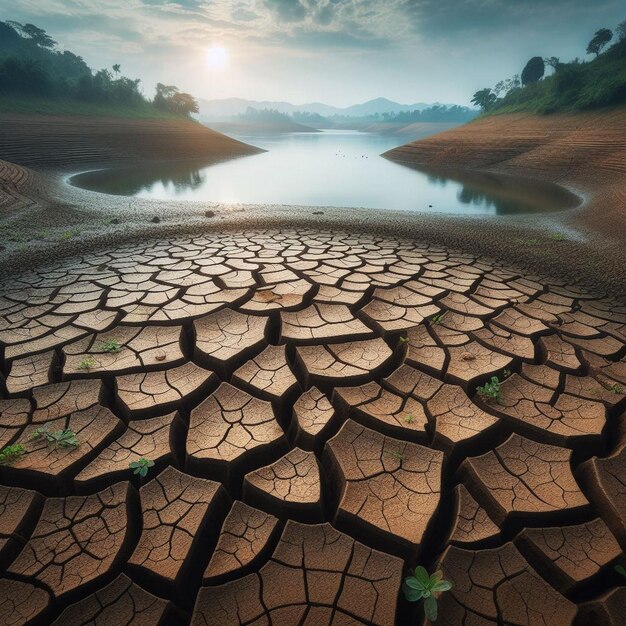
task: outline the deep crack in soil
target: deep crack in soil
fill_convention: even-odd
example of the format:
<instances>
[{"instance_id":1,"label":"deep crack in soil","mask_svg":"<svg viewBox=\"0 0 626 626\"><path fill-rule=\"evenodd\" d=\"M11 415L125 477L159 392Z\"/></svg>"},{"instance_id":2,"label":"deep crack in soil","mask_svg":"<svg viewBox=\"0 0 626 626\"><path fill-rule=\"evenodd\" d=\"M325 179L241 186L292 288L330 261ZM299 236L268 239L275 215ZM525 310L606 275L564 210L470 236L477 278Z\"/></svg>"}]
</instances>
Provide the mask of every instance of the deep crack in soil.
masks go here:
<instances>
[{"instance_id":1,"label":"deep crack in soil","mask_svg":"<svg viewBox=\"0 0 626 626\"><path fill-rule=\"evenodd\" d=\"M404 601L400 588L403 576L417 564L442 571L455 587L439 599L439 624L601 624L621 624L626 602L626 583L612 567L626 560L626 308L610 298L446 248L380 236L316 230L274 230L173 238L148 245L135 243L46 266L11 278L0 294L0 446L22 444L27 452L0 468L0 611L6 624L191 624L199 626L391 625L422 623L421 606ZM71 429L80 445L57 447L32 434L45 425L50 432ZM143 458L154 461L145 478L132 474L129 464ZM499 384L491 396L476 389L496 377Z\"/></svg>"}]
</instances>

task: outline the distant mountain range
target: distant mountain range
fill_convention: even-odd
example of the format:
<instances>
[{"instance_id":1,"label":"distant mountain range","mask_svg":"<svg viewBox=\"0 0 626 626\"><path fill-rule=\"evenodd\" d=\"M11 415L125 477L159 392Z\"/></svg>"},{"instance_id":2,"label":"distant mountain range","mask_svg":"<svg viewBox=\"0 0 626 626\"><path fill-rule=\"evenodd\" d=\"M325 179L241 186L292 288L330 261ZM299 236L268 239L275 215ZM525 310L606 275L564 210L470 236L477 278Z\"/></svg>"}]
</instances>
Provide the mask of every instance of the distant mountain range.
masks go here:
<instances>
[{"instance_id":1,"label":"distant mountain range","mask_svg":"<svg viewBox=\"0 0 626 626\"><path fill-rule=\"evenodd\" d=\"M295 112L305 112L316 113L323 116L341 115L352 117L360 117L385 113L397 113L404 111L423 110L438 103L429 104L421 102L410 104L402 104L381 97L362 103L343 108L336 107L318 102L295 105L288 102L278 101L259 101L236 98L209 100L199 99L199 117L205 119L215 119L232 117L245 112L248 107L259 109L275 109L282 113L291 114Z\"/></svg>"}]
</instances>

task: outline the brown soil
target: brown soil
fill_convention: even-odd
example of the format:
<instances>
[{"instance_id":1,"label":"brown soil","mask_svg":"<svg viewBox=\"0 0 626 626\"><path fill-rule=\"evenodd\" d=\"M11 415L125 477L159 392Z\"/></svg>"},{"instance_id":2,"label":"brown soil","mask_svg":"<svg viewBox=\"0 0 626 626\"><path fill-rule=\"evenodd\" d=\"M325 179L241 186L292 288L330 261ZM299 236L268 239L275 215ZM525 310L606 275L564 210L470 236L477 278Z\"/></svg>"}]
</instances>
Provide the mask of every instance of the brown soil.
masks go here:
<instances>
[{"instance_id":1,"label":"brown soil","mask_svg":"<svg viewBox=\"0 0 626 626\"><path fill-rule=\"evenodd\" d=\"M0 468L0 603L5 624L117 623L246 626L253 624L399 626L424 625L422 606L403 601L401 579L419 563L431 571L441 568L454 587L439 598L439 624L606 626L623 622L624 582L613 566L626 563L626 308L613 299L477 257L403 239L332 231L285 230L214 234L119 246L15 275L0 288L0 447L22 443L27 453ZM71 428L80 445L63 447L33 436L42 426L53 432ZM145 478L132 473L129 463L151 460ZM497 394L481 386L498 377Z\"/></svg>"},{"instance_id":2,"label":"brown soil","mask_svg":"<svg viewBox=\"0 0 626 626\"><path fill-rule=\"evenodd\" d=\"M227 205L209 202L155 201L93 193L70 186L62 179L65 174L96 167L203 155L204 163L257 151L191 122L140 121L61 118L55 128L47 117L13 116L19 123L3 123L1 132L14 137L11 150L2 154L20 162L32 163L35 170L0 160L0 274L11 273L13 267L33 266L44 262L131 241L186 233L286 226L347 229L406 237L489 256L531 272L543 273L618 296L626 294L626 264L624 260L623 201L624 111L611 113L552 117L504 116L481 120L394 151L393 157L412 165L430 160L452 177L459 167L475 167L566 184L589 199L579 208L543 216L529 215L470 218L428 214L350 209L254 205ZM307 286L295 278L290 283L281 283L274 292L264 291L247 304L246 312L271 311L277 303L295 305L305 297ZM390 329L396 323L386 304L379 304L381 323ZM156 306L154 316L165 318L179 313L158 311ZM494 174L474 170L474 175L484 178ZM213 308L209 297L205 304L207 312Z\"/></svg>"},{"instance_id":3,"label":"brown soil","mask_svg":"<svg viewBox=\"0 0 626 626\"><path fill-rule=\"evenodd\" d=\"M142 161L192 159L220 160L255 153L259 150L192 121L58 116L0 114L0 143L3 159L18 165L42 169L100 164L121 164ZM20 174L12 174L13 184L20 184Z\"/></svg>"},{"instance_id":4,"label":"brown soil","mask_svg":"<svg viewBox=\"0 0 626 626\"><path fill-rule=\"evenodd\" d=\"M619 240L622 245L626 245L626 108L612 111L542 116L526 114L495 115L480 119L438 135L405 145L388 152L384 155L394 161L435 170L443 168L487 171L528 177L573 187L584 192L588 198L584 209L576 219L587 228Z\"/></svg>"},{"instance_id":5,"label":"brown soil","mask_svg":"<svg viewBox=\"0 0 626 626\"><path fill-rule=\"evenodd\" d=\"M613 565L626 563L626 308L615 299L579 287L577 277L612 289L625 275L620 217L621 116L608 117L601 146L586 137L580 158L576 145L596 117L576 116L580 128L555 135L540 122L517 116L517 134L497 131L507 118L475 122L494 125L491 153L509 145L508 158L474 162L474 167L521 171L585 188L591 198L588 206L568 214L562 224L582 223L594 239L540 246L534 257L504 237L519 238L529 225L519 221L436 219L426 216L363 217L359 227L338 212L323 217L323 228L208 232L204 207L186 209L177 219L156 203L140 203L136 210L97 194L67 190L53 177L0 161L0 210L6 227L38 227L47 218L64 225L102 221L101 204L130 221L81 241L40 248L52 258L32 272L23 272L19 260L37 257L11 254L10 277L0 288L0 447L18 443L28 452L0 468L0 611L7 624L128 623L239 626L261 623L384 626L424 624L421 606L402 600L401 579L417 564L442 571L455 587L439 598L439 624L612 625L624 620L625 586ZM22 158L58 159L59 168L188 153L182 137L193 128L220 157L246 148L190 123L172 135L111 131L112 143L85 149L85 135L68 141L32 121L31 148ZM157 207L170 222L147 232L158 240L137 242L141 223ZM58 446L37 434L40 428L74 431L80 445ZM514 261L502 264L472 252L452 252L449 244L495 252ZM433 161L454 133L474 134L475 124L431 140ZM257 213L260 222L295 222L291 210ZM576 279L562 280L529 270L534 265L555 273L576 270ZM603 197L613 229L606 234L597 223ZM152 460L145 478L132 473L129 462ZM246 208L230 217L231 227L253 222ZM429 244L382 234L382 230L418 236ZM400 152L414 162L419 143ZM498 392L480 387L497 376ZM348 232L327 227L348 220ZM83 256L58 261L78 249ZM565 145L573 156L562 163Z\"/></svg>"}]
</instances>

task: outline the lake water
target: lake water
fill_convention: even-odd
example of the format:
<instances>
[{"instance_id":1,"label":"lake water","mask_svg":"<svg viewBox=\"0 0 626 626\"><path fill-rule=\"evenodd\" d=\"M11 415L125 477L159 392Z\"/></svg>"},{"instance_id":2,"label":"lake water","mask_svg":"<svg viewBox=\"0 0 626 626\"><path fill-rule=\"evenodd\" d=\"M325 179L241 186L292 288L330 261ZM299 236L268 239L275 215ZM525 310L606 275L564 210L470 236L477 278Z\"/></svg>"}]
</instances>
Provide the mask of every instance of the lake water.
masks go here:
<instances>
[{"instance_id":1,"label":"lake water","mask_svg":"<svg viewBox=\"0 0 626 626\"><path fill-rule=\"evenodd\" d=\"M295 133L267 136L236 136L240 140L264 148L267 152L209 165L181 162L123 169L102 170L75 175L70 180L71 184L94 191L143 198L165 200L169 199L229 203L268 204L366 208L460 214L505 214L554 211L569 208L578 203L578 199L560 187L493 175L425 172L394 163L379 155L404 142L401 138L354 131L325 131L318 133Z\"/></svg>"}]
</instances>

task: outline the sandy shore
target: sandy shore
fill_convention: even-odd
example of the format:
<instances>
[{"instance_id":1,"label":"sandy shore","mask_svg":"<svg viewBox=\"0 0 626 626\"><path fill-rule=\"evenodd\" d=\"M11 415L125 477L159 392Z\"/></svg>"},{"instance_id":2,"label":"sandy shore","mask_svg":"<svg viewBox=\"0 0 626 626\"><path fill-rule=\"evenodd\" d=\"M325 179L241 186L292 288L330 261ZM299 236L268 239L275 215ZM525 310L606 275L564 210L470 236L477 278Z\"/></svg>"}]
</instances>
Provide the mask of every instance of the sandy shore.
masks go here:
<instances>
[{"instance_id":1,"label":"sandy shore","mask_svg":"<svg viewBox=\"0 0 626 626\"><path fill-rule=\"evenodd\" d=\"M522 175L560 183L584 196L585 202L577 209L539 216L485 217L463 217L358 209L254 205L230 205L202 202L162 202L117 197L73 188L64 181L71 174L94 167L66 157L63 165L44 171L0 163L0 246L0 266L2 273L11 273L17 265L25 267L139 238L150 239L185 233L280 226L349 229L392 235L399 235L491 257L528 271L551 276L620 296L626 292L626 264L623 257L624 223L619 200L624 198L619 166L623 161L624 113L581 120L576 116L565 117L563 123L578 128L582 135L597 136L594 166L585 177L583 150L578 144L568 162L580 165L567 167L562 156L556 168L555 151L562 155L564 147L550 142L549 128L559 128L555 118L502 117L483 119L399 149L389 157L412 165L429 159L437 166L463 163L476 169ZM597 126L608 118L604 149L597 131L586 133L594 118ZM131 160L121 146L119 159ZM96 159L101 166L108 162L105 154ZM230 156L242 147L229 144ZM566 131L554 131L556 137L566 136ZM167 152L163 150L151 153L153 158ZM541 153L549 164L542 168ZM477 144L479 136L484 138L483 147ZM505 147L496 155L494 151L504 143Z\"/></svg>"}]
</instances>

